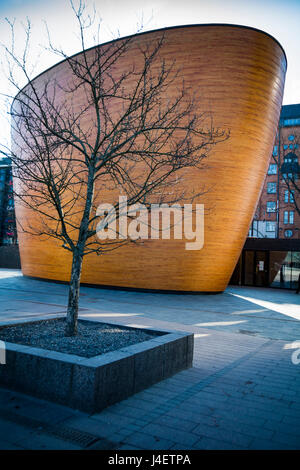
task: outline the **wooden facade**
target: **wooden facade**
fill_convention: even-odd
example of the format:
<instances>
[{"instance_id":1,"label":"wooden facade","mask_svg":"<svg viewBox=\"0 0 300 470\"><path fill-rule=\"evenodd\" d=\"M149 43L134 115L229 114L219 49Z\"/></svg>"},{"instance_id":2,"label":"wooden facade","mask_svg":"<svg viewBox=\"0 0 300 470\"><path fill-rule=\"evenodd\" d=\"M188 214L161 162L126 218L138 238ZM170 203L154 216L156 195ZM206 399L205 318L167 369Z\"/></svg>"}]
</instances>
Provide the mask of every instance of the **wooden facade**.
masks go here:
<instances>
[{"instance_id":1,"label":"wooden facade","mask_svg":"<svg viewBox=\"0 0 300 470\"><path fill-rule=\"evenodd\" d=\"M180 72L178 80L182 81L183 75L186 88L201 94L201 112L212 113L214 126L230 130L230 138L213 149L202 171L189 171L186 184L198 190L205 186L208 190L197 202L205 205L204 247L199 251L185 251L185 240L149 240L142 245L128 245L103 256L89 255L84 259L82 282L97 285L162 290L197 292L222 292L226 287L243 247L262 187L272 152L282 101L286 67L286 58L283 50L276 40L263 32L250 28L226 25L195 25L154 31L135 36L129 52L123 62L124 69L138 59L138 47L160 38L163 31L165 42L159 54L168 62L175 59ZM19 230L18 234L23 275L55 280L68 281L70 277L71 255L54 240L34 237ZM45 77L68 82L69 65L63 61L36 78L36 85L42 84ZM16 202L17 221L34 220L35 215ZM76 97L79 106L84 104L84 95Z\"/></svg>"}]
</instances>

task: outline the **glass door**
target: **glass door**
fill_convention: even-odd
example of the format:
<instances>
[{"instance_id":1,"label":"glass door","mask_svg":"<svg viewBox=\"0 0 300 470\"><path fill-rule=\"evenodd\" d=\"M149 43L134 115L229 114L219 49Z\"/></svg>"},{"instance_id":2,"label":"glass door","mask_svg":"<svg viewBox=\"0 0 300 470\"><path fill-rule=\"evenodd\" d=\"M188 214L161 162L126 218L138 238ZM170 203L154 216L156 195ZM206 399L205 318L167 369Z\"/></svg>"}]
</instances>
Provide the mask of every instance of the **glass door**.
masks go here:
<instances>
[{"instance_id":1,"label":"glass door","mask_svg":"<svg viewBox=\"0 0 300 470\"><path fill-rule=\"evenodd\" d=\"M243 254L243 283L244 285L253 286L254 284L254 251L250 251L246 250Z\"/></svg>"},{"instance_id":2,"label":"glass door","mask_svg":"<svg viewBox=\"0 0 300 470\"><path fill-rule=\"evenodd\" d=\"M268 285L268 252L266 251L256 251L255 254L255 283L254 285L258 287L267 287Z\"/></svg>"}]
</instances>

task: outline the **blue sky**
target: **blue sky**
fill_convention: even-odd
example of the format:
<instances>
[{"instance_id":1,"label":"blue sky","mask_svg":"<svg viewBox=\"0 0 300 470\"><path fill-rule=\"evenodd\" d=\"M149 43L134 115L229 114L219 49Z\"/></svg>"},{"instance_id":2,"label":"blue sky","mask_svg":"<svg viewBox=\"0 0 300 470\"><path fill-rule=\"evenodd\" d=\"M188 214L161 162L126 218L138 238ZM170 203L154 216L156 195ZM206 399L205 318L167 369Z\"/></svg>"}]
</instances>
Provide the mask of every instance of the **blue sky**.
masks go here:
<instances>
[{"instance_id":1,"label":"blue sky","mask_svg":"<svg viewBox=\"0 0 300 470\"><path fill-rule=\"evenodd\" d=\"M300 0L152 0L87 0L88 7L94 3L102 19L101 42L112 39L119 29L120 36L135 33L138 22L144 17L144 29L149 30L169 26L184 24L207 23L227 23L238 24L255 27L263 30L274 36L281 44L285 50L288 60L288 67L283 104L300 103L300 61L299 57L300 47ZM6 16L17 21L23 21L27 15L31 20L33 25L33 40L32 55L36 55L38 46L46 36L42 20L47 20L55 44L62 44L69 55L79 51L79 45L74 33L74 21L68 0L0 0L0 42L6 42L8 38L8 30L4 20ZM9 131L5 107L0 97L0 139L2 140ZM32 75L39 73L56 62L57 58L42 54ZM9 87L2 72L0 70L0 94L8 91ZM24 40L21 29L17 29L16 42L21 47ZM4 59L2 51L0 58Z\"/></svg>"}]
</instances>

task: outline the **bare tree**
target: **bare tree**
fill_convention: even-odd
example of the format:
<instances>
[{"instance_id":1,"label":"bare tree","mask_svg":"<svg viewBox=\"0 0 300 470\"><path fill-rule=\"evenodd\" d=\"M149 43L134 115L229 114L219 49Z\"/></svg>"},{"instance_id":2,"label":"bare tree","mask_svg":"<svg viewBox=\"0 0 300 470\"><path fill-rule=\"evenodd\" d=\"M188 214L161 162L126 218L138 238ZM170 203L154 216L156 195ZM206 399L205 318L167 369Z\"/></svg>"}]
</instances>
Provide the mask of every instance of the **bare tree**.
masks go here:
<instances>
[{"instance_id":1,"label":"bare tree","mask_svg":"<svg viewBox=\"0 0 300 470\"><path fill-rule=\"evenodd\" d=\"M22 229L34 235L52 237L65 249L73 253L66 324L66 336L77 334L78 301L83 257L92 253L101 255L132 241L121 237L102 240L97 237L97 226L104 226L110 214L97 214L99 203L105 202L109 191L115 219L119 220L121 213L117 200L119 194L126 196L129 210L139 204L149 207L151 203L173 203L180 200L192 200L196 195L192 187L188 193L180 188L185 169L202 168L211 148L219 142L228 138L228 131L213 128L211 115L201 112L201 101L187 91L175 63L161 59L160 54L166 42L163 33L157 41L136 48L137 59L132 64L127 60L134 41L132 36L86 50L85 33L93 24L93 18L84 15L84 4L80 2L78 8L72 7L77 19L81 41L81 53L69 58L49 41L49 48L64 59L68 75L67 83L53 74L47 81L45 75L31 81L27 66L31 24L27 24L24 54L19 59L14 51L14 45L4 48L9 61L9 79L18 91L11 108L13 148L0 151L12 159L15 179L22 183L14 188L17 200L39 216L39 223L23 225ZM21 69L29 83L22 89L18 86L13 68ZM85 99L78 106L79 95ZM13 34L15 25L10 23Z\"/></svg>"}]
</instances>

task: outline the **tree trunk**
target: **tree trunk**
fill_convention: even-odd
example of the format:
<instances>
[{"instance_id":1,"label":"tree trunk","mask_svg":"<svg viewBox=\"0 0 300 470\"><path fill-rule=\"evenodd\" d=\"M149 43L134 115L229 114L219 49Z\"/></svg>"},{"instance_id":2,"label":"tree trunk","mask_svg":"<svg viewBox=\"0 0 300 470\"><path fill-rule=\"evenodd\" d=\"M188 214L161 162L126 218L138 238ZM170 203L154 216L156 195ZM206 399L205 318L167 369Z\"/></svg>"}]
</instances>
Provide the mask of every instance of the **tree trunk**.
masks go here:
<instances>
[{"instance_id":1,"label":"tree trunk","mask_svg":"<svg viewBox=\"0 0 300 470\"><path fill-rule=\"evenodd\" d=\"M74 336L77 334L78 312L79 295L82 264L83 257L77 253L73 253L72 269L71 274L71 278L69 288L69 294L67 314L66 321L65 336Z\"/></svg>"}]
</instances>

